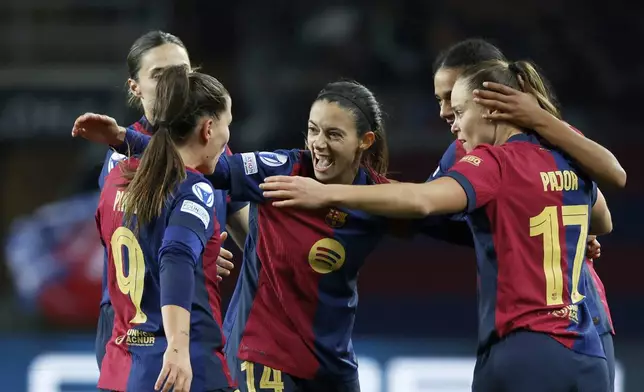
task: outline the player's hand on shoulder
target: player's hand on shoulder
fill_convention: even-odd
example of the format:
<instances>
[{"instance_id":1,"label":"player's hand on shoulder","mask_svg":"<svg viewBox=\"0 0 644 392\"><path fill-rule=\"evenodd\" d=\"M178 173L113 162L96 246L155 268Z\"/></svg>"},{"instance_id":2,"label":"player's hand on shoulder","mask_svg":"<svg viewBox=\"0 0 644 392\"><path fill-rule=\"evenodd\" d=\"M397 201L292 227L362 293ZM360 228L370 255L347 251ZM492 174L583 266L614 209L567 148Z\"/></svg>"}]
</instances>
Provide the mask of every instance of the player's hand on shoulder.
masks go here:
<instances>
[{"instance_id":1,"label":"player's hand on shoulder","mask_svg":"<svg viewBox=\"0 0 644 392\"><path fill-rule=\"evenodd\" d=\"M321 208L327 206L329 202L327 186L311 178L296 176L274 176L266 178L260 187L263 191L263 196L268 199L279 199L275 201L271 204L276 207L296 207L312 209Z\"/></svg>"},{"instance_id":2,"label":"player's hand on shoulder","mask_svg":"<svg viewBox=\"0 0 644 392\"><path fill-rule=\"evenodd\" d=\"M474 101L491 110L491 113L484 114L483 117L489 120L507 121L521 127L532 129L536 128L536 124L546 115L550 114L541 108L535 96L525 92L517 90L502 84L491 82L486 82L482 85L486 89L478 89L474 90Z\"/></svg>"},{"instance_id":3,"label":"player's hand on shoulder","mask_svg":"<svg viewBox=\"0 0 644 392\"><path fill-rule=\"evenodd\" d=\"M231 272L234 268L234 265L231 260L233 259L233 254L225 248L221 247L219 255L216 262L217 266L217 280L220 281L225 277L229 276ZM228 236L228 232L223 232L220 237L221 243L224 243Z\"/></svg>"},{"instance_id":4,"label":"player's hand on shoulder","mask_svg":"<svg viewBox=\"0 0 644 392\"><path fill-rule=\"evenodd\" d=\"M125 129L119 126L117 122L114 118L104 115L92 113L85 113L77 118L74 123L72 131L72 137L81 137L90 141L103 144L114 145L119 145L124 141L125 135Z\"/></svg>"},{"instance_id":5,"label":"player's hand on shoulder","mask_svg":"<svg viewBox=\"0 0 644 392\"><path fill-rule=\"evenodd\" d=\"M169 343L163 357L163 366L160 374L155 384L155 391L169 392L171 391L178 392L190 392L192 377L192 372L188 345L176 345Z\"/></svg>"},{"instance_id":6,"label":"player's hand on shoulder","mask_svg":"<svg viewBox=\"0 0 644 392\"><path fill-rule=\"evenodd\" d=\"M601 245L597 239L597 237L593 235L589 235L588 237L587 244L587 251L586 253L588 258L592 260L598 259L601 255Z\"/></svg>"}]
</instances>

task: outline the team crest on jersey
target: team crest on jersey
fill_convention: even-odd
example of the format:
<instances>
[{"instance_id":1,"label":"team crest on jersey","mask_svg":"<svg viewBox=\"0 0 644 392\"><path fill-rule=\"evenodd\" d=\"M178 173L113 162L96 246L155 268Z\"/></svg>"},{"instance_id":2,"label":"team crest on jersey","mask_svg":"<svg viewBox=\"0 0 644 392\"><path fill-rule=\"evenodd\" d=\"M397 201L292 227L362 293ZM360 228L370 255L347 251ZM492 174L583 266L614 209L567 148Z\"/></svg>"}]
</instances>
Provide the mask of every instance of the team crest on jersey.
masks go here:
<instances>
[{"instance_id":1,"label":"team crest on jersey","mask_svg":"<svg viewBox=\"0 0 644 392\"><path fill-rule=\"evenodd\" d=\"M308 259L311 267L314 271L322 274L326 274L340 269L343 265L345 261L346 251L342 244L336 240L331 238L323 238L315 243L310 250Z\"/></svg>"},{"instance_id":2,"label":"team crest on jersey","mask_svg":"<svg viewBox=\"0 0 644 392\"><path fill-rule=\"evenodd\" d=\"M335 208L330 209L325 218L325 221L327 225L333 228L339 228L343 227L346 223L346 219L348 215L347 213L340 211Z\"/></svg>"},{"instance_id":3,"label":"team crest on jersey","mask_svg":"<svg viewBox=\"0 0 644 392\"><path fill-rule=\"evenodd\" d=\"M459 161L466 162L478 167L482 162L482 160L480 157L472 155L466 155Z\"/></svg>"},{"instance_id":4,"label":"team crest on jersey","mask_svg":"<svg viewBox=\"0 0 644 392\"><path fill-rule=\"evenodd\" d=\"M204 182L200 182L193 185L192 190L199 200L201 200L206 206L211 207L214 205L214 193L212 187L208 184Z\"/></svg>"},{"instance_id":5,"label":"team crest on jersey","mask_svg":"<svg viewBox=\"0 0 644 392\"><path fill-rule=\"evenodd\" d=\"M271 167L277 167L281 166L286 163L288 158L286 155L277 153L269 152L261 152L257 155L259 155L260 161L264 164Z\"/></svg>"},{"instance_id":6,"label":"team crest on jersey","mask_svg":"<svg viewBox=\"0 0 644 392\"><path fill-rule=\"evenodd\" d=\"M109 159L108 166L108 173L120 162L128 158L124 155L116 152L113 152Z\"/></svg>"}]
</instances>

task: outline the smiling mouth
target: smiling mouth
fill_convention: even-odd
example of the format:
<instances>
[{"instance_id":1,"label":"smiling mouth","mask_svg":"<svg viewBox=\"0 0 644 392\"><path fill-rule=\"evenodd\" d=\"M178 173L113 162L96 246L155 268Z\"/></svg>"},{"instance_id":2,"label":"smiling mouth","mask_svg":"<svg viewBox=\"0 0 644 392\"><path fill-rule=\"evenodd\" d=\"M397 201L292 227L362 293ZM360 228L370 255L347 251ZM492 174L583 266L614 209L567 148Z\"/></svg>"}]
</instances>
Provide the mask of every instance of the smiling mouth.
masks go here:
<instances>
[{"instance_id":1,"label":"smiling mouth","mask_svg":"<svg viewBox=\"0 0 644 392\"><path fill-rule=\"evenodd\" d=\"M334 165L334 161L328 156L320 156L316 154L315 153L313 157L314 169L319 172L324 172L328 170Z\"/></svg>"}]
</instances>

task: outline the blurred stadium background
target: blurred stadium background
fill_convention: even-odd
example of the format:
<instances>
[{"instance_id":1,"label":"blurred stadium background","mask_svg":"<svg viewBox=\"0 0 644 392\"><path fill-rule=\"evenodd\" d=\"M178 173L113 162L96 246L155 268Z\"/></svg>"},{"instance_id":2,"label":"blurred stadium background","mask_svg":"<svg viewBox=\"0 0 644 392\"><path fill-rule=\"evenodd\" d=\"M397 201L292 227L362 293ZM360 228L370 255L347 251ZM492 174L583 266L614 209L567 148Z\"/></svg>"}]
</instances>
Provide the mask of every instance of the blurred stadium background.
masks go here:
<instances>
[{"instance_id":1,"label":"blurred stadium background","mask_svg":"<svg viewBox=\"0 0 644 392\"><path fill-rule=\"evenodd\" d=\"M148 30L163 29L182 37L194 62L224 82L236 100L230 146L235 151L300 147L310 104L323 84L341 77L353 78L373 89L384 105L387 115L393 178L422 182L433 170L451 138L448 128L439 118L433 91L431 63L440 50L461 39L475 35L491 39L512 59L531 58L539 64L556 87L567 120L613 151L629 172L628 187L620 193L605 191L613 214L615 232L602 240L602 259L596 263L607 290L617 331L616 350L620 366L617 392L644 391L644 273L642 231L644 185L639 147L644 138L640 119L644 73L641 50L643 5L634 3L623 9L618 2L596 4L582 1L505 0L481 2L470 0L435 1L389 0L371 1L141 0L2 0L0 7L0 189L0 237L4 246L0 268L0 390L10 392L92 391L97 374L92 350L102 270L102 251L95 232L93 215L97 198L97 178L105 149L68 137L74 118L87 110L108 113L125 125L139 117L125 106L126 54L133 40ZM360 277L361 302L355 333L364 392L469 391L475 344L475 273L473 252L421 238L411 242L388 240L371 259ZM225 298L231 294L235 277L224 282Z\"/></svg>"}]
</instances>

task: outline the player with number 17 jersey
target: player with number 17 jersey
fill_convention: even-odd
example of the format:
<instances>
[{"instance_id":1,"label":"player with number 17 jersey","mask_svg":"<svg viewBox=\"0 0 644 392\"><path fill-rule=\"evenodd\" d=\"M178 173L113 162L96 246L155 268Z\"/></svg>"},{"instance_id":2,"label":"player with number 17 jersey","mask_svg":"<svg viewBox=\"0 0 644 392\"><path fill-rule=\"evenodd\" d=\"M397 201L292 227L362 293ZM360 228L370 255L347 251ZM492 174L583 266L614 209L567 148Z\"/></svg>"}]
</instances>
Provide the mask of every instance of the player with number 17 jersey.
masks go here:
<instances>
[{"instance_id":1,"label":"player with number 17 jersey","mask_svg":"<svg viewBox=\"0 0 644 392\"><path fill-rule=\"evenodd\" d=\"M541 146L536 136L522 134L511 137L503 148L480 147L461 159L446 175L460 182L468 196L468 211L477 253L479 280L479 337L482 348L515 330L523 328L548 334L568 348L588 355L605 357L584 300L586 287L582 272L589 225L590 208L597 198L596 185L582 176L562 154ZM536 265L529 260L536 255L542 255L542 263ZM508 230L519 226L521 230Z\"/></svg>"},{"instance_id":2,"label":"player with number 17 jersey","mask_svg":"<svg viewBox=\"0 0 644 392\"><path fill-rule=\"evenodd\" d=\"M181 282L177 282L175 287L162 287L160 277L165 267L162 261L167 259L178 245L190 250L194 258L195 286L191 304L186 304L191 311L190 353L193 376L192 390L199 391L228 390L233 384L223 354L223 338L215 314L219 312L218 295L208 284L207 267L203 263L214 263L216 258L204 258L204 251L219 251L219 223L215 219L213 187L201 173L186 168L187 178L178 187L158 218L136 231L123 219L123 207L120 203L124 193L122 173L118 166L106 177L96 216L99 232L108 254L108 267L107 284L115 316L112 336L107 346L100 373L98 388L113 391L152 391L162 367L163 356L167 346L161 311L163 293L172 290L182 290ZM136 158L120 163L135 166L139 164Z\"/></svg>"}]
</instances>

